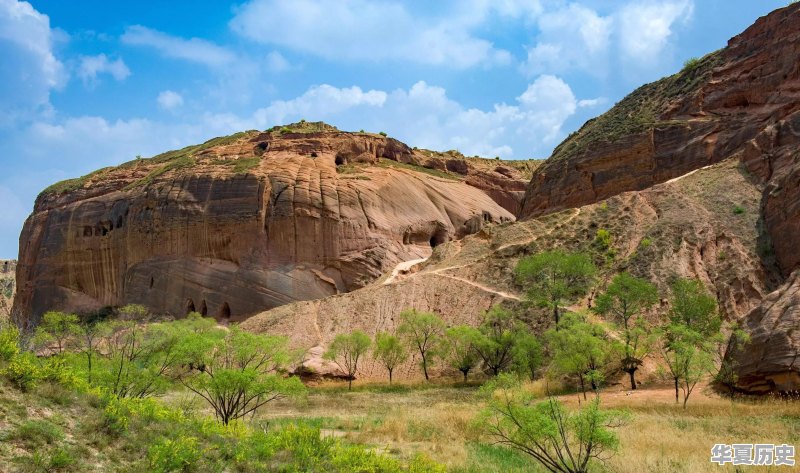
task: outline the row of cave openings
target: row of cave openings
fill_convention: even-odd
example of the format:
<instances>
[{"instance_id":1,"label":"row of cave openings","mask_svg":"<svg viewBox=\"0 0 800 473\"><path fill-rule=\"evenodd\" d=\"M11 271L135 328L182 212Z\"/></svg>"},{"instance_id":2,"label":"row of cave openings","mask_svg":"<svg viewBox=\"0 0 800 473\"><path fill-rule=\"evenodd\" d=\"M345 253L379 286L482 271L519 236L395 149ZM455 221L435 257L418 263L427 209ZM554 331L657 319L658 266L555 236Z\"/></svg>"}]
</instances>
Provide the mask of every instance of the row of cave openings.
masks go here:
<instances>
[{"instance_id":1,"label":"row of cave openings","mask_svg":"<svg viewBox=\"0 0 800 473\"><path fill-rule=\"evenodd\" d=\"M202 300L199 305L196 306L192 298L187 298L185 305L185 315L194 312L200 313L203 316L208 316L208 307L206 301ZM231 310L229 304L224 301L217 311L215 318L220 319L229 320L231 317Z\"/></svg>"},{"instance_id":2,"label":"row of cave openings","mask_svg":"<svg viewBox=\"0 0 800 473\"><path fill-rule=\"evenodd\" d=\"M116 222L116 223L109 220L102 221L93 226L87 225L83 227L83 237L102 236L106 236L107 234L115 229L121 229L124 225L124 221L122 216L118 216Z\"/></svg>"}]
</instances>

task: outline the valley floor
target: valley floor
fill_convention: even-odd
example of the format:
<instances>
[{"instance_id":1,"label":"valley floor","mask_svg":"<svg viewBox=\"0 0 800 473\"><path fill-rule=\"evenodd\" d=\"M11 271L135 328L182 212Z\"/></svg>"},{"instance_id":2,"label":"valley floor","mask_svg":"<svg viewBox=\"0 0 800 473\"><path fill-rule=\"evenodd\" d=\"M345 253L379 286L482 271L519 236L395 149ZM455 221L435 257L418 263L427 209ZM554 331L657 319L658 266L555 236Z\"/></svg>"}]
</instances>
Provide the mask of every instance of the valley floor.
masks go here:
<instances>
[{"instance_id":1,"label":"valley floor","mask_svg":"<svg viewBox=\"0 0 800 473\"><path fill-rule=\"evenodd\" d=\"M320 427L324 435L338 436L354 442L367 444L390 454L409 458L420 452L447 466L449 471L466 472L544 471L521 455L493 445L481 433L481 426L475 425L474 420L483 403L477 386L447 385L360 385L349 392L339 384L326 384L312 389L304 403L283 401L261 412L259 418L279 423L311 422ZM717 443L766 443L798 445L800 441L800 403L775 399L734 401L719 396L706 386L698 386L690 398L686 409L675 403L673 388L666 386L646 387L633 392L614 387L601 393L602 407L628 409L632 415L630 423L618 429L622 449L607 462L608 471L623 473L659 472L668 473L684 472L691 473L738 471L732 466L721 467L710 463L710 448ZM584 400L578 393L558 396L567 406L576 407ZM791 471L791 467L758 467L758 471ZM544 386L538 381L526 387L542 395Z\"/></svg>"}]
</instances>

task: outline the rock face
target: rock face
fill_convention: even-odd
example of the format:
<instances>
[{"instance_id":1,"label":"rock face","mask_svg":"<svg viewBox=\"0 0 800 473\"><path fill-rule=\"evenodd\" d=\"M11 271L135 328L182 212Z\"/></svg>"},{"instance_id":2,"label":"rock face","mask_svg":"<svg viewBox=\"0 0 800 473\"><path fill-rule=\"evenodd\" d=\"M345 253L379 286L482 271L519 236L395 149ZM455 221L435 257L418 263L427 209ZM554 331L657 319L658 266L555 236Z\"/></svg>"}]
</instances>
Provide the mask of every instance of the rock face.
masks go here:
<instances>
[{"instance_id":1,"label":"rock face","mask_svg":"<svg viewBox=\"0 0 800 473\"><path fill-rule=\"evenodd\" d=\"M643 189L719 161L732 157L740 158L748 170L767 185L763 199L764 221L773 242L778 263L786 277L800 262L800 252L796 251L800 226L800 167L793 152L800 142L800 64L797 60L800 49L800 5L792 4L760 19L743 33L731 39L727 47L688 65L679 73L638 89L605 114L587 123L556 148L552 157L535 172L526 194L521 217L529 217L587 204L630 190Z\"/></svg>"},{"instance_id":2,"label":"rock face","mask_svg":"<svg viewBox=\"0 0 800 473\"><path fill-rule=\"evenodd\" d=\"M293 303L256 315L243 322L244 329L288 336L295 347L308 350L302 373L337 377L319 356L336 335L358 329L370 334L397 329L400 311L411 308L436 312L449 324L478 325L485 310L496 304L502 304L516 310L535 332L549 327L551 317L548 312L523 303L525 289L514 280L513 270L520 258L541 251L559 248L590 253L599 265L607 265L608 275L625 270L654 282L666 298L668 282L675 276L701 279L723 302L721 307L727 319L739 319L754 309L773 288L771 275L764 272L758 252L758 210L763 188L742 173L737 160L728 160L672 182L658 185L643 191L623 193L604 202L504 225L490 226L476 234L438 246L428 260L411 265L404 264L364 288L318 300ZM368 359L361 365L359 378L383 379L386 371ZM420 378L418 359L413 358L395 373L397 377ZM595 242L597 230L603 228L611 235L611 249L602 249ZM591 302L591 295L578 304L584 310ZM732 209L739 204L746 211L735 215Z\"/></svg>"},{"instance_id":3,"label":"rock face","mask_svg":"<svg viewBox=\"0 0 800 473\"><path fill-rule=\"evenodd\" d=\"M775 392L796 393L800 385L800 360L797 355L800 351L800 286L800 271L796 271L788 280L784 286L766 297L761 305L750 313L743 321L744 328L750 335L750 343L741 349L731 349L727 354L727 359L736 369L737 377L734 383L734 389L751 394L761 394Z\"/></svg>"},{"instance_id":4,"label":"rock face","mask_svg":"<svg viewBox=\"0 0 800 473\"><path fill-rule=\"evenodd\" d=\"M343 133L321 124L298 124L294 128L241 133L144 160L138 160L55 185L40 195L22 233L14 315L23 325L35 323L42 312L52 308L85 311L131 303L144 304L155 312L182 315L191 310L232 321L283 304L350 291L365 284L402 261L429 256L434 246L480 231L485 224L513 221L514 216L502 206L519 206L524 179L519 170L508 168L507 175L493 170L499 163L462 159L455 173L435 169L446 160L379 135ZM510 191L502 191L502 182L508 182Z\"/></svg>"},{"instance_id":5,"label":"rock face","mask_svg":"<svg viewBox=\"0 0 800 473\"><path fill-rule=\"evenodd\" d=\"M0 260L0 320L8 319L10 316L15 293L15 282L16 260Z\"/></svg>"}]
</instances>

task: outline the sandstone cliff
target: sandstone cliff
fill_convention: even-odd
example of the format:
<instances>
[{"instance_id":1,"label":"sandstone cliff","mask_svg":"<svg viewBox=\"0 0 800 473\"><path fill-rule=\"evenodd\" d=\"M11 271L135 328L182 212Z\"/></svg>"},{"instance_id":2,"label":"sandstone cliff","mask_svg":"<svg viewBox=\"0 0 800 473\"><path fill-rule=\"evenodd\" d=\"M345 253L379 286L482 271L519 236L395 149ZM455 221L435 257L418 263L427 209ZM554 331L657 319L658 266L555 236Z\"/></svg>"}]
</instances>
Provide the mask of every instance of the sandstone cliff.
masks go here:
<instances>
[{"instance_id":1,"label":"sandstone cliff","mask_svg":"<svg viewBox=\"0 0 800 473\"><path fill-rule=\"evenodd\" d=\"M84 311L130 303L144 304L155 312L182 315L191 310L234 321L278 305L346 292L364 285L400 262L429 256L434 246L480 231L487 223L510 222L519 207L532 163L505 163L413 149L391 138L369 133L344 133L323 124L302 123L263 132L244 132L147 159L140 159L50 187L40 195L22 233L14 315L22 324L33 323L42 312L51 308Z\"/></svg>"},{"instance_id":2,"label":"sandstone cliff","mask_svg":"<svg viewBox=\"0 0 800 473\"><path fill-rule=\"evenodd\" d=\"M793 4L760 19L743 33L731 39L727 47L696 61L690 61L681 72L636 90L605 114L587 123L558 146L550 159L535 172L527 192L521 217L530 217L594 202L625 191L641 189L731 157L740 159L749 171L766 185L762 203L766 228L774 243L777 261L785 277L800 263L800 252L796 251L800 226L800 171L794 151L800 142L800 71L800 5Z\"/></svg>"}]
</instances>

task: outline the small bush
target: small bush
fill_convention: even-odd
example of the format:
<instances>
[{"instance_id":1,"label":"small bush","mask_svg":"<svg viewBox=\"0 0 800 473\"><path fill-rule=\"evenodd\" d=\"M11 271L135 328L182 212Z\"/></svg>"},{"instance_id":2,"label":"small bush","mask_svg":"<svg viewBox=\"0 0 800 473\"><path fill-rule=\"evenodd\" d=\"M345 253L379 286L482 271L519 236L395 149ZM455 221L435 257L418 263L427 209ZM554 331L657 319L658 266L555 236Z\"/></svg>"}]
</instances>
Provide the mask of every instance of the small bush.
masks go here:
<instances>
[{"instance_id":1,"label":"small bush","mask_svg":"<svg viewBox=\"0 0 800 473\"><path fill-rule=\"evenodd\" d=\"M639 246L641 249L645 249L649 247L652 243L652 241L648 238L643 238L640 242Z\"/></svg>"},{"instance_id":2,"label":"small bush","mask_svg":"<svg viewBox=\"0 0 800 473\"><path fill-rule=\"evenodd\" d=\"M379 132L380 135L384 137L388 136L386 132L380 131L382 132Z\"/></svg>"},{"instance_id":3,"label":"small bush","mask_svg":"<svg viewBox=\"0 0 800 473\"><path fill-rule=\"evenodd\" d=\"M160 441L148 449L148 456L150 464L150 471L160 473L193 471L201 455L197 439L193 437L185 437L181 436L175 439L165 439Z\"/></svg>"},{"instance_id":4,"label":"small bush","mask_svg":"<svg viewBox=\"0 0 800 473\"><path fill-rule=\"evenodd\" d=\"M696 57L694 57L687 59L684 63L683 70L686 71L691 71L695 69L700 63L700 59Z\"/></svg>"},{"instance_id":5,"label":"small bush","mask_svg":"<svg viewBox=\"0 0 800 473\"><path fill-rule=\"evenodd\" d=\"M733 212L736 215L740 215L745 213L746 211L746 209L738 205L734 207Z\"/></svg>"},{"instance_id":6,"label":"small bush","mask_svg":"<svg viewBox=\"0 0 800 473\"><path fill-rule=\"evenodd\" d=\"M289 128L287 127L283 127L280 129L280 133L283 134L291 133L293 131Z\"/></svg>"},{"instance_id":7,"label":"small bush","mask_svg":"<svg viewBox=\"0 0 800 473\"><path fill-rule=\"evenodd\" d=\"M2 375L6 377L14 386L23 391L27 391L34 388L43 378L43 373L34 356L29 353L24 353L13 358L2 372Z\"/></svg>"},{"instance_id":8,"label":"small bush","mask_svg":"<svg viewBox=\"0 0 800 473\"><path fill-rule=\"evenodd\" d=\"M606 249L610 248L611 244L611 236L610 232L604 229L598 229L596 233L595 241L602 249Z\"/></svg>"},{"instance_id":9,"label":"small bush","mask_svg":"<svg viewBox=\"0 0 800 473\"><path fill-rule=\"evenodd\" d=\"M14 325L0 325L0 361L9 361L15 357L19 352L19 331Z\"/></svg>"}]
</instances>

